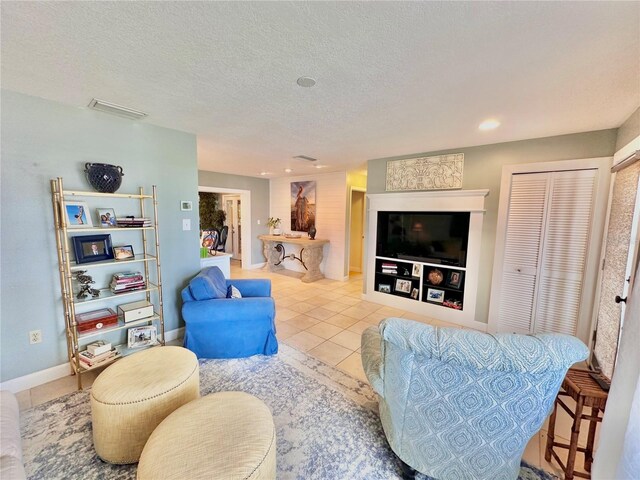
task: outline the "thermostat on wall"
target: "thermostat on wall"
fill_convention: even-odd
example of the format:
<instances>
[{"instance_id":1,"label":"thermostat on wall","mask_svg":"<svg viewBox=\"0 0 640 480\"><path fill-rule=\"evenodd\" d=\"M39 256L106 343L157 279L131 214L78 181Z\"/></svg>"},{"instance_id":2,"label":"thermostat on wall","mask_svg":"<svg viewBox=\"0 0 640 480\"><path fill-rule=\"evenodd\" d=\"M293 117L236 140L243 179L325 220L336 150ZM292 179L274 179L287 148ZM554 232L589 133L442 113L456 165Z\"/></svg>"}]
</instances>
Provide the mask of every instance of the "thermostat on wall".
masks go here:
<instances>
[{"instance_id":1,"label":"thermostat on wall","mask_svg":"<svg viewBox=\"0 0 640 480\"><path fill-rule=\"evenodd\" d=\"M181 201L181 211L192 211L192 201Z\"/></svg>"}]
</instances>

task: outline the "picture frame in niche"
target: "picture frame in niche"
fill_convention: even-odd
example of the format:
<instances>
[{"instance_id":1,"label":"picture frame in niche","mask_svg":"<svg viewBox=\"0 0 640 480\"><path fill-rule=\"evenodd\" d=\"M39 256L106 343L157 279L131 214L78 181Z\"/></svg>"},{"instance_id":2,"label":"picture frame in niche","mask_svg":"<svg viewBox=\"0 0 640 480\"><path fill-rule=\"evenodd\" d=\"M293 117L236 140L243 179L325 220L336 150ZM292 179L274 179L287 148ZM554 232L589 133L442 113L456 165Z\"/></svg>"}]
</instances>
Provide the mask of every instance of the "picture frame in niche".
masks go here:
<instances>
[{"instance_id":1,"label":"picture frame in niche","mask_svg":"<svg viewBox=\"0 0 640 480\"><path fill-rule=\"evenodd\" d=\"M391 293L391 285L389 284L379 284L378 287L378 291L382 293Z\"/></svg>"},{"instance_id":2,"label":"picture frame in niche","mask_svg":"<svg viewBox=\"0 0 640 480\"><path fill-rule=\"evenodd\" d=\"M107 260L114 260L113 252L111 240L111 235L107 234L101 234L99 235L90 235L76 236L72 237L73 248L77 264L89 263Z\"/></svg>"},{"instance_id":3,"label":"picture frame in niche","mask_svg":"<svg viewBox=\"0 0 640 480\"><path fill-rule=\"evenodd\" d=\"M416 277L420 277L422 270L422 265L418 263L414 263L412 269L412 276Z\"/></svg>"},{"instance_id":4,"label":"picture frame in niche","mask_svg":"<svg viewBox=\"0 0 640 480\"><path fill-rule=\"evenodd\" d=\"M96 208L97 212L100 223L101 228L112 228L117 227L116 215L113 208Z\"/></svg>"},{"instance_id":5,"label":"picture frame in niche","mask_svg":"<svg viewBox=\"0 0 640 480\"><path fill-rule=\"evenodd\" d=\"M149 346L154 345L157 341L157 330L155 326L143 326L139 327L135 327L128 329L128 348L137 348Z\"/></svg>"},{"instance_id":6,"label":"picture frame in niche","mask_svg":"<svg viewBox=\"0 0 640 480\"><path fill-rule=\"evenodd\" d=\"M67 227L71 229L92 228L93 226L88 206L86 202L65 202L64 207Z\"/></svg>"},{"instance_id":7,"label":"picture frame in niche","mask_svg":"<svg viewBox=\"0 0 640 480\"><path fill-rule=\"evenodd\" d=\"M129 260L135 258L133 247L130 245L122 245L124 246L113 247L114 257L116 261Z\"/></svg>"},{"instance_id":8,"label":"picture frame in niche","mask_svg":"<svg viewBox=\"0 0 640 480\"><path fill-rule=\"evenodd\" d=\"M442 290L429 288L427 291L427 301L435 303L443 303L444 299L444 291Z\"/></svg>"},{"instance_id":9,"label":"picture frame in niche","mask_svg":"<svg viewBox=\"0 0 640 480\"><path fill-rule=\"evenodd\" d=\"M395 291L410 294L411 290L412 282L409 280L400 279L396 279L395 286Z\"/></svg>"},{"instance_id":10,"label":"picture frame in niche","mask_svg":"<svg viewBox=\"0 0 640 480\"><path fill-rule=\"evenodd\" d=\"M411 298L417 300L419 295L419 289L417 288L413 288L411 292Z\"/></svg>"},{"instance_id":11,"label":"picture frame in niche","mask_svg":"<svg viewBox=\"0 0 640 480\"><path fill-rule=\"evenodd\" d=\"M464 273L464 272L456 270L450 270L447 276L447 280L445 286L452 288L459 289L461 285Z\"/></svg>"}]
</instances>

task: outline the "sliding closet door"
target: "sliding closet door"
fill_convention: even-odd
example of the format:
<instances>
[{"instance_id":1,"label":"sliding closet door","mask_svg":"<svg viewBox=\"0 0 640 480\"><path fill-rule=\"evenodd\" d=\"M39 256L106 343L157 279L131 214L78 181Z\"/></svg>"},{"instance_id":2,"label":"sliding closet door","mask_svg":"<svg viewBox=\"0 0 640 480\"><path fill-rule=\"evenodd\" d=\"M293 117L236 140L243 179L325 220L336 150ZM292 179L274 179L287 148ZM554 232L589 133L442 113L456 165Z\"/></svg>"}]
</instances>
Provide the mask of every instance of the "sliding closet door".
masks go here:
<instances>
[{"instance_id":1,"label":"sliding closet door","mask_svg":"<svg viewBox=\"0 0 640 480\"><path fill-rule=\"evenodd\" d=\"M551 185L547 213L547 223L544 234L539 284L534 326L534 333L552 332L575 335L579 318L584 272L589 243L594 203L596 174L595 170L555 172L551 175Z\"/></svg>"},{"instance_id":2,"label":"sliding closet door","mask_svg":"<svg viewBox=\"0 0 640 480\"><path fill-rule=\"evenodd\" d=\"M500 286L497 331L528 333L554 332L575 334L580 314L580 304L593 210L596 170L579 170L512 175L506 226L506 234Z\"/></svg>"},{"instance_id":3,"label":"sliding closet door","mask_svg":"<svg viewBox=\"0 0 640 480\"><path fill-rule=\"evenodd\" d=\"M514 175L511 183L505 247L499 310L499 331L531 333L532 327L542 236L544 230L546 205L550 180L548 173Z\"/></svg>"}]
</instances>

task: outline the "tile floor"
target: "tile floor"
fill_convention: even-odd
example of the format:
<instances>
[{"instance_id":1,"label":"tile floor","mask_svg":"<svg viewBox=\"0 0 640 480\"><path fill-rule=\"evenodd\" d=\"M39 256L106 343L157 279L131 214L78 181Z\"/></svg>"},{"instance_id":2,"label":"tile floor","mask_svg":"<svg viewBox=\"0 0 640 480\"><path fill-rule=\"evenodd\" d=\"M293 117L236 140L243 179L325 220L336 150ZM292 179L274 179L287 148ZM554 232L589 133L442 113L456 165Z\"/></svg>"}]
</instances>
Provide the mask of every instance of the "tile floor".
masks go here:
<instances>
[{"instance_id":1,"label":"tile floor","mask_svg":"<svg viewBox=\"0 0 640 480\"><path fill-rule=\"evenodd\" d=\"M302 283L296 275L268 273L262 270L243 270L232 261L231 278L269 278L272 282L272 294L276 303L277 336L279 341L306 353L359 379L367 381L361 362L360 345L360 334L370 326L379 324L382 319L393 316L406 318L437 326L454 326L438 320L382 305L361 300L362 275L353 273L347 282L325 279L309 284ZM70 376L18 393L17 397L22 410L36 406L76 390L76 378ZM546 421L541 430L528 444L523 457L529 463L561 477L562 472L554 462L545 462L544 455L548 429ZM568 443L571 427L571 419L561 410L556 421L556 440ZM85 388L89 386L100 371L83 376ZM579 446L585 446L587 429L584 423L580 437ZM582 467L582 454L577 455L577 466ZM559 449L561 458L566 461L566 452ZM181 345L181 340L170 343Z\"/></svg>"}]
</instances>

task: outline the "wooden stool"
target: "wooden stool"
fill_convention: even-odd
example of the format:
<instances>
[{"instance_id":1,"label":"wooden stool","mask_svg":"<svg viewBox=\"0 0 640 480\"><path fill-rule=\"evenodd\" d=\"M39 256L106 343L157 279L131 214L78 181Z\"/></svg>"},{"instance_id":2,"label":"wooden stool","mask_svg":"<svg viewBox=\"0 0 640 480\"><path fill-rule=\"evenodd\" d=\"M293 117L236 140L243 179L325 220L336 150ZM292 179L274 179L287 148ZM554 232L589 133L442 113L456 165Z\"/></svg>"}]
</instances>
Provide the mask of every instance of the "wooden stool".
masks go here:
<instances>
[{"instance_id":1,"label":"wooden stool","mask_svg":"<svg viewBox=\"0 0 640 480\"><path fill-rule=\"evenodd\" d=\"M569 369L562 385L562 390L558 394L549 423L548 436L545 453L545 460L550 461L552 456L558 463L565 474L565 480L571 480L574 476L584 478L591 478L591 474L574 471L576 452L582 452L585 456L584 467L586 471L590 472L593 459L593 449L597 423L602 421L602 416L598 415L600 411L604 412L608 395L591 376L589 371L574 369ZM570 445L554 442L554 433L557 408L558 404L574 419L572 428ZM589 429L586 448L578 447L578 439L582 420L589 420ZM552 447L564 448L569 450L566 467ZM569 396L576 401L575 413L561 400L560 396ZM584 407L591 407L591 415L582 414Z\"/></svg>"}]
</instances>

